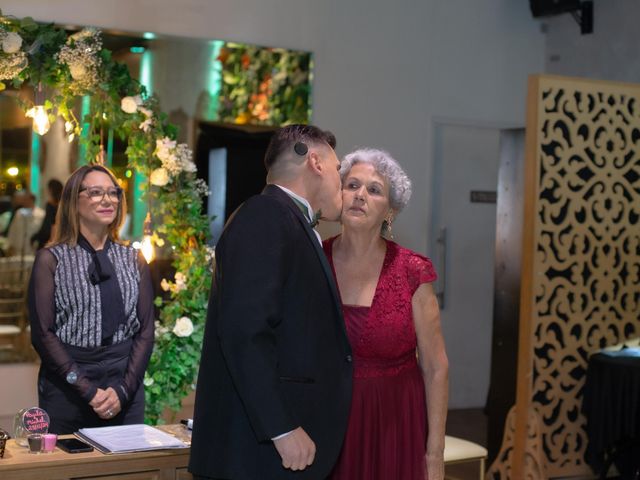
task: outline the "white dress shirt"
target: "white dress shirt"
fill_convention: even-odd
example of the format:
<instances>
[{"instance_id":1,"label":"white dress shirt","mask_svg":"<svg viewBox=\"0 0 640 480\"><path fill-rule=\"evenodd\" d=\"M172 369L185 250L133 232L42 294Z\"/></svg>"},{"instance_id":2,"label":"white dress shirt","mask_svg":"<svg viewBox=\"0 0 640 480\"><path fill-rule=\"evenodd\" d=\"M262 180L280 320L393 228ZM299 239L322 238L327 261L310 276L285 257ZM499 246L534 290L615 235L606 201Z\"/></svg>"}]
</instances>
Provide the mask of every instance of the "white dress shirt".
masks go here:
<instances>
[{"instance_id":1,"label":"white dress shirt","mask_svg":"<svg viewBox=\"0 0 640 480\"><path fill-rule=\"evenodd\" d=\"M307 217L310 223L314 220L314 212L309 202L305 198L286 188L277 184L273 184L278 187L282 190L288 195L296 200L302 204L306 207L307 211L306 217ZM313 226L313 230L320 245L322 246L322 239L320 235Z\"/></svg>"}]
</instances>

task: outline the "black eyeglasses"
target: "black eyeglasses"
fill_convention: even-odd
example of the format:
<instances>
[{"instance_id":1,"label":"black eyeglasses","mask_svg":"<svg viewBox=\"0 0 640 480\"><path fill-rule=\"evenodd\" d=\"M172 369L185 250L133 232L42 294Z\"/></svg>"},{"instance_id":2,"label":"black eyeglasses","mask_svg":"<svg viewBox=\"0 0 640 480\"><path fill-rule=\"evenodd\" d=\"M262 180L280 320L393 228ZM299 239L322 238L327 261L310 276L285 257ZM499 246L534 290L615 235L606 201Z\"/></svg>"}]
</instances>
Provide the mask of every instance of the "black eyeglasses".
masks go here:
<instances>
[{"instance_id":1,"label":"black eyeglasses","mask_svg":"<svg viewBox=\"0 0 640 480\"><path fill-rule=\"evenodd\" d=\"M123 191L120 187L106 188L95 186L88 186L80 188L79 192L86 191L89 199L93 202L102 202L106 194L110 200L115 203L119 202L122 197Z\"/></svg>"}]
</instances>

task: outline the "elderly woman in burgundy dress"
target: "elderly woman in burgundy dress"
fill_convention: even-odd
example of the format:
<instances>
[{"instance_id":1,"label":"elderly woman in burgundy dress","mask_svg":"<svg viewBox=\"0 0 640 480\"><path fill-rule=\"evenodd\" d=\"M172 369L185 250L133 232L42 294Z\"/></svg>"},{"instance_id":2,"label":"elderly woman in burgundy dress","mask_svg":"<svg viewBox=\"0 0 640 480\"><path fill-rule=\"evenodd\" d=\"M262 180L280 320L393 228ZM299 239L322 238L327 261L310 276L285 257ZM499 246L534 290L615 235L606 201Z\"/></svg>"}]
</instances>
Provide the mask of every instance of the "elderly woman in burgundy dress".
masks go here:
<instances>
[{"instance_id":1,"label":"elderly woman in burgundy dress","mask_svg":"<svg viewBox=\"0 0 640 480\"><path fill-rule=\"evenodd\" d=\"M438 304L431 284L437 276L429 259L384 238L390 232L393 219L408 202L411 192L410 181L395 160L387 152L371 149L360 149L346 156L341 167L343 192L342 234L324 242L324 247L333 269L340 292L347 332L354 354L354 385L349 424L340 458L330 478L334 480L442 480L444 476L443 455L448 389L448 362L441 330Z\"/></svg>"}]
</instances>

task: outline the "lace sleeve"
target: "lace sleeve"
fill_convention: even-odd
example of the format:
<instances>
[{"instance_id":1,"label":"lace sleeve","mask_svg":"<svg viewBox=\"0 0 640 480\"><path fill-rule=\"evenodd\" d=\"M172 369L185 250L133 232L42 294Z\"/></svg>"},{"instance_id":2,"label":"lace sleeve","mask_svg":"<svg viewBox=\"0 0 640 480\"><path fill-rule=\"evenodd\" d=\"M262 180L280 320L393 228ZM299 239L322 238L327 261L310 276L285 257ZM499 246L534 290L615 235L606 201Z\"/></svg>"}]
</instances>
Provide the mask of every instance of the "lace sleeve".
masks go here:
<instances>
[{"instance_id":1,"label":"lace sleeve","mask_svg":"<svg viewBox=\"0 0 640 480\"><path fill-rule=\"evenodd\" d=\"M67 376L72 372L76 372L76 381L69 382L86 402L91 401L97 391L97 386L91 381L86 376L70 356L55 332L55 273L57 261L54 255L46 248L38 252L35 259L28 289L28 305L32 344L39 355L43 366L66 381L74 376Z\"/></svg>"},{"instance_id":2,"label":"lace sleeve","mask_svg":"<svg viewBox=\"0 0 640 480\"><path fill-rule=\"evenodd\" d=\"M411 254L407 256L408 262L408 273L409 281L413 292L423 283L431 283L437 280L437 275L434 267L430 259L411 251Z\"/></svg>"},{"instance_id":3,"label":"lace sleeve","mask_svg":"<svg viewBox=\"0 0 640 480\"><path fill-rule=\"evenodd\" d=\"M140 328L133 338L133 343L126 372L121 384L114 387L122 405L126 404L132 397L139 387L142 381L152 352L154 340L155 318L154 294L149 266L140 254L137 260L140 274L139 293L137 305L137 314L140 324Z\"/></svg>"}]
</instances>

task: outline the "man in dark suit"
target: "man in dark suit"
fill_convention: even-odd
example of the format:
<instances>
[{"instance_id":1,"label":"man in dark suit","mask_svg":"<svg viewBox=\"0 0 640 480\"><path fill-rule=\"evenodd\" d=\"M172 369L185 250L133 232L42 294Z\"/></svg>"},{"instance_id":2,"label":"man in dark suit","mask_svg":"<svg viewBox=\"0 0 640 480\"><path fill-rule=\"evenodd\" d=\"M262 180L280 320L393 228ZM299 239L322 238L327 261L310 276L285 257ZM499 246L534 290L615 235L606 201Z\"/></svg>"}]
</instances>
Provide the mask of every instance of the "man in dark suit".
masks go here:
<instances>
[{"instance_id":1,"label":"man in dark suit","mask_svg":"<svg viewBox=\"0 0 640 480\"><path fill-rule=\"evenodd\" d=\"M282 128L274 134L265 156L268 184L262 193L247 200L229 220L216 248L216 266L210 299L197 387L190 463L189 468L196 478L269 480L290 478L323 479L327 477L339 454L347 422L351 392L351 352L346 335L337 290L317 232L313 228L315 212L320 211L323 219L337 220L341 211L340 163L335 153L335 136L312 126L293 125Z\"/></svg>"}]
</instances>

